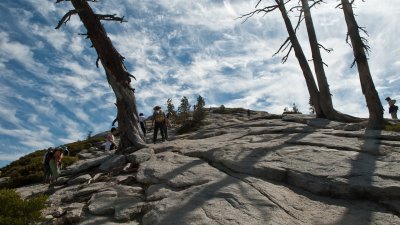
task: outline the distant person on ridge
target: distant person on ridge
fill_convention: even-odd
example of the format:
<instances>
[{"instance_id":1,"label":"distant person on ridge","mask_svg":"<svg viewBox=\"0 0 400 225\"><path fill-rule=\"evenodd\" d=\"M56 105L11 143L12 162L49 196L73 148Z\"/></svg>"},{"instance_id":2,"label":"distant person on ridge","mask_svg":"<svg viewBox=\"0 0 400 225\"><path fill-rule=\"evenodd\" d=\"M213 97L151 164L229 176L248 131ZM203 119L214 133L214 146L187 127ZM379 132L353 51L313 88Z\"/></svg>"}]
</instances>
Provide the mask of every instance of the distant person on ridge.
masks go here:
<instances>
[{"instance_id":1,"label":"distant person on ridge","mask_svg":"<svg viewBox=\"0 0 400 225\"><path fill-rule=\"evenodd\" d=\"M139 122L144 135L145 137L146 135L146 129L145 122L145 118L143 113L140 113L139 116Z\"/></svg>"},{"instance_id":2,"label":"distant person on ridge","mask_svg":"<svg viewBox=\"0 0 400 225\"><path fill-rule=\"evenodd\" d=\"M165 141L166 135L165 136L166 117L165 113L162 111L160 106L156 106L153 108L152 123L152 127L154 127L153 142L155 145L157 138L158 131L159 129L162 137L162 141Z\"/></svg>"},{"instance_id":3,"label":"distant person on ridge","mask_svg":"<svg viewBox=\"0 0 400 225\"><path fill-rule=\"evenodd\" d=\"M399 119L397 117L398 106L395 105L396 101L397 100L393 100L389 97L388 96L385 100L388 102L389 106L389 112L391 115L392 119L397 119L395 120Z\"/></svg>"}]
</instances>

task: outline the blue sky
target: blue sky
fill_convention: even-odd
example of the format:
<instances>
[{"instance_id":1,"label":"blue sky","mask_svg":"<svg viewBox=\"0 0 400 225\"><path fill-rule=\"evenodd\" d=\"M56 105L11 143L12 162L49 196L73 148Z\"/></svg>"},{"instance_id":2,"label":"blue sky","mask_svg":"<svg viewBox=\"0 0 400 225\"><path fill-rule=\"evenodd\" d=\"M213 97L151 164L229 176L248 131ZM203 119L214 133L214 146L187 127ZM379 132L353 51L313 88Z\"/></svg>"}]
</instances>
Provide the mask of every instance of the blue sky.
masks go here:
<instances>
[{"instance_id":1,"label":"blue sky","mask_svg":"<svg viewBox=\"0 0 400 225\"><path fill-rule=\"evenodd\" d=\"M198 95L204 96L207 106L243 107L280 114L284 108L296 103L303 114L308 112L308 94L302 74L293 53L285 64L281 64L282 53L272 57L287 36L282 19L278 12L253 17L246 22L234 18L252 10L258 0L200 0L196 1L178 0L115 0L90 3L97 13L123 15L128 23L107 22L103 23L115 47L125 58L126 67L138 79L134 83L139 111L149 115L154 104L164 106L170 97L177 108L181 98L187 96L192 105ZM97 57L89 41L78 33L86 33L77 16L73 16L69 22L59 30L54 29L61 17L72 8L70 1L55 4L55 0L1 0L0 5L0 167L32 151L84 139L90 130L96 133L109 129L116 114L115 97L105 78L103 67L96 68L95 63ZM359 24L368 30L371 52L369 56L372 75L383 104L387 108L384 98L388 96L400 99L399 78L400 64L398 38L400 34L400 4L398 0L369 0L364 3L358 0L355 10ZM326 69L335 108L347 114L364 117L368 116L365 100L361 92L356 68L349 68L353 58L351 48L345 43L346 33L343 12L335 7L338 1L330 1L327 5L322 5L312 11L319 41L326 47L335 49L331 54L323 53L323 60L329 65ZM304 24L299 31L299 38L309 59L310 57ZM292 14L293 23L297 17ZM385 117L390 117L386 110Z\"/></svg>"}]
</instances>

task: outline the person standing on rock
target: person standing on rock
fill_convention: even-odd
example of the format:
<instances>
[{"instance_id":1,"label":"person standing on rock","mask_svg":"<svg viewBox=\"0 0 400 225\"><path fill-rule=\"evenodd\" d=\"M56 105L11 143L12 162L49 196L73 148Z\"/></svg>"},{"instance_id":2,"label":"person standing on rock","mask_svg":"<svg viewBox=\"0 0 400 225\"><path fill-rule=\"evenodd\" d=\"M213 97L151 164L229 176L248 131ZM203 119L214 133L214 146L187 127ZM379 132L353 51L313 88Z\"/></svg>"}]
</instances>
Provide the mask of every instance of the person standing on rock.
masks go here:
<instances>
[{"instance_id":1,"label":"person standing on rock","mask_svg":"<svg viewBox=\"0 0 400 225\"><path fill-rule=\"evenodd\" d=\"M389 112L391 115L392 119L396 119L397 121L398 117L397 116L398 106L395 105L396 101L397 100L392 99L389 97L388 96L385 100L388 102L389 106Z\"/></svg>"},{"instance_id":2,"label":"person standing on rock","mask_svg":"<svg viewBox=\"0 0 400 225\"><path fill-rule=\"evenodd\" d=\"M157 139L158 131L159 129L162 137L162 141L164 142L166 137L165 133L166 119L165 113L162 111L160 106L156 106L153 108L152 123L152 127L154 127L153 139L153 143L155 144Z\"/></svg>"}]
</instances>

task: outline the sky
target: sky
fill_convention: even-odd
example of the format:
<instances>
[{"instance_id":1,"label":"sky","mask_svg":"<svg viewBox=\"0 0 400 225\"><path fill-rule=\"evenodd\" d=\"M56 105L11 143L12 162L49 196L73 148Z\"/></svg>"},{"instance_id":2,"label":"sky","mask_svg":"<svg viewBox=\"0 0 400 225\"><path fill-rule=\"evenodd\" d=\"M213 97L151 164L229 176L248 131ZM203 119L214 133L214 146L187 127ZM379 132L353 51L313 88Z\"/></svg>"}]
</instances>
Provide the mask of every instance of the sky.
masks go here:
<instances>
[{"instance_id":1,"label":"sky","mask_svg":"<svg viewBox=\"0 0 400 225\"><path fill-rule=\"evenodd\" d=\"M294 54L290 55L286 63L282 64L281 60L285 53L273 55L288 36L279 12L272 12L266 15L259 14L245 21L237 18L253 10L258 0L118 0L108 1L100 0L90 4L96 13L123 16L127 22L106 21L102 22L113 44L125 59L125 64L129 72L138 79L132 83L136 90L137 109L149 117L154 105L161 105L165 110L168 97L178 107L183 96L187 97L193 106L199 94L205 99L206 106L241 107L281 114L285 107L291 107L294 102L303 113L309 113L309 97L304 78ZM0 0L0 167L33 151L85 139L91 130L94 134L110 129L116 115L115 96L107 82L102 66L96 67L97 56L89 41L82 34L87 32L76 15L58 30L54 29L63 15L73 8L69 1L55 4L56 0ZM331 0L312 10L314 23L319 42L327 48L334 49L331 53L322 52L327 77L332 95L334 107L341 112L355 116L368 117L368 112L362 92L356 67L350 68L353 58L351 47L346 42L346 27L342 11L335 7L339 1ZM369 57L370 70L384 109L388 106L384 100L387 96L400 100L400 47L397 40L400 35L400 0L368 0L364 2L356 0L355 9L357 22L368 31L368 39L371 50ZM311 59L305 25L302 24L297 34L307 58ZM297 11L290 14L293 24L297 21ZM273 4L273 0L264 0L260 6ZM385 117L390 118L386 109Z\"/></svg>"}]
</instances>

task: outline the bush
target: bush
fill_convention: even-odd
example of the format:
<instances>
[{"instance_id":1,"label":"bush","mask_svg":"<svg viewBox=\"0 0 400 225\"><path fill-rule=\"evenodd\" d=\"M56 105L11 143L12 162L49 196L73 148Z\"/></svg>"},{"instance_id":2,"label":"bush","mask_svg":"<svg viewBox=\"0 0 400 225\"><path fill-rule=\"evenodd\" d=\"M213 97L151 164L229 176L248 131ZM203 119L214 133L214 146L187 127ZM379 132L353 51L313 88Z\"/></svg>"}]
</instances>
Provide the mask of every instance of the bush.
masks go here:
<instances>
[{"instance_id":1,"label":"bush","mask_svg":"<svg viewBox=\"0 0 400 225\"><path fill-rule=\"evenodd\" d=\"M247 115L247 110L243 108L225 108L224 105L222 105L218 108L213 110L213 113L224 114L236 114L236 113L240 114L244 114L246 113Z\"/></svg>"},{"instance_id":2,"label":"bush","mask_svg":"<svg viewBox=\"0 0 400 225\"><path fill-rule=\"evenodd\" d=\"M400 132L400 124L388 124L390 125L386 125L385 128L386 131L391 131Z\"/></svg>"},{"instance_id":3,"label":"bush","mask_svg":"<svg viewBox=\"0 0 400 225\"><path fill-rule=\"evenodd\" d=\"M293 103L292 110L291 110L286 107L285 106L283 114L302 114L299 110L295 103Z\"/></svg>"},{"instance_id":4,"label":"bush","mask_svg":"<svg viewBox=\"0 0 400 225\"><path fill-rule=\"evenodd\" d=\"M180 135L181 134L192 132L198 130L202 124L201 122L193 121L194 120L189 120L185 122L184 123L181 127L178 128L176 132Z\"/></svg>"},{"instance_id":5,"label":"bush","mask_svg":"<svg viewBox=\"0 0 400 225\"><path fill-rule=\"evenodd\" d=\"M21 186L28 185L44 181L44 177L43 158L47 150L39 150L24 156L4 167L0 171L1 177L10 177L10 181L6 186L9 188L16 188ZM79 141L69 144L65 144L69 149L69 156L64 156L63 160L63 164L64 168L78 161L76 154L80 152L81 150L90 148L90 147L99 145L105 141L105 137L93 137L84 141Z\"/></svg>"},{"instance_id":6,"label":"bush","mask_svg":"<svg viewBox=\"0 0 400 225\"><path fill-rule=\"evenodd\" d=\"M45 207L45 203L48 197L43 195L25 200L23 200L15 190L9 189L0 189L0 202L3 204L0 208L0 225L18 225L35 224L39 222L45 220L41 215L41 210Z\"/></svg>"},{"instance_id":7,"label":"bush","mask_svg":"<svg viewBox=\"0 0 400 225\"><path fill-rule=\"evenodd\" d=\"M66 167L71 165L79 160L79 158L78 157L64 156L62 160L62 163L64 167Z\"/></svg>"}]
</instances>

